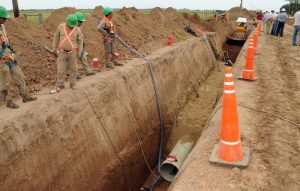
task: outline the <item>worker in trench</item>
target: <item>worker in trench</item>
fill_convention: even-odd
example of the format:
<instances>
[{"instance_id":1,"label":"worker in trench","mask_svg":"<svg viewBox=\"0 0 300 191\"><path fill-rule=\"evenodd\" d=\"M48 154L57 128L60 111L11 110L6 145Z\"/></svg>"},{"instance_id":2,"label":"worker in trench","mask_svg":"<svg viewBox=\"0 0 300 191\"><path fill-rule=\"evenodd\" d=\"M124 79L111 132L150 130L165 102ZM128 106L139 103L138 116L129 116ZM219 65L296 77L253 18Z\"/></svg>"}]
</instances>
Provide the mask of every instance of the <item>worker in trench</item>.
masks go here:
<instances>
[{"instance_id":1,"label":"worker in trench","mask_svg":"<svg viewBox=\"0 0 300 191\"><path fill-rule=\"evenodd\" d=\"M79 12L75 13L75 14L77 18L78 23L78 27L79 27L82 33L83 41L83 50L80 59L80 63L82 66L85 72L85 74L86 76L95 75L96 73L91 67L88 62L87 54L88 54L86 50L84 49L85 47L84 33L83 28L83 24L85 21L85 17L83 13ZM79 72L77 72L77 79L81 79Z\"/></svg>"},{"instance_id":2,"label":"worker in trench","mask_svg":"<svg viewBox=\"0 0 300 191\"><path fill-rule=\"evenodd\" d=\"M105 60L106 68L114 68L114 66L123 66L123 64L119 63L117 59L117 57L115 53L115 35L114 26L112 20L112 9L108 8L104 8L103 13L104 13L104 17L100 23L98 27L98 31L103 35L103 40L105 52Z\"/></svg>"},{"instance_id":3,"label":"worker in trench","mask_svg":"<svg viewBox=\"0 0 300 191\"><path fill-rule=\"evenodd\" d=\"M83 50L83 40L82 33L78 25L77 16L74 14L72 14L67 17L67 22L59 25L54 36L52 47L52 52L58 52L57 67L57 81L56 86L62 89L64 88L64 84L67 68L69 66L69 75L70 87L74 90L76 83L76 76L78 71L77 64L77 59L81 59L82 54Z\"/></svg>"},{"instance_id":4,"label":"worker in trench","mask_svg":"<svg viewBox=\"0 0 300 191\"><path fill-rule=\"evenodd\" d=\"M7 11L3 6L0 6L0 36L1 40L0 53L0 98L3 98L8 108L20 108L15 102L13 102L11 94L9 90L12 82L14 82L18 89L19 93L22 97L24 103L36 100L38 99L29 95L27 89L26 85L25 76L21 70L19 64L14 55L15 52L10 43L7 36L6 30L4 25L5 21L9 18Z\"/></svg>"}]
</instances>

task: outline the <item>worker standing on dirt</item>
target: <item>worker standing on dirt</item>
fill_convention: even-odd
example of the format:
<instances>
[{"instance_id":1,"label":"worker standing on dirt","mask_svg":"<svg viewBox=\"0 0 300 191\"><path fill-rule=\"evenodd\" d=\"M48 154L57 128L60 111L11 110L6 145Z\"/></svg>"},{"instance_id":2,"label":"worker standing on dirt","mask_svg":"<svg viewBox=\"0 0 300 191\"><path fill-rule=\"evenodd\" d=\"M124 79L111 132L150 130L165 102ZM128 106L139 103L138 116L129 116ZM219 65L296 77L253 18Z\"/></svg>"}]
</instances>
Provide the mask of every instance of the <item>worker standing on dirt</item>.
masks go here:
<instances>
[{"instance_id":1,"label":"worker standing on dirt","mask_svg":"<svg viewBox=\"0 0 300 191\"><path fill-rule=\"evenodd\" d=\"M108 8L104 8L103 12L105 17L103 18L98 27L98 31L103 35L103 40L105 52L105 58L106 68L114 68L114 66L123 66L123 64L122 64L117 61L117 57L115 54L115 44L114 46L115 40L115 35L114 26L111 19L112 19L112 9Z\"/></svg>"},{"instance_id":2,"label":"worker standing on dirt","mask_svg":"<svg viewBox=\"0 0 300 191\"><path fill-rule=\"evenodd\" d=\"M84 69L85 73L86 76L95 75L96 73L91 67L88 62L87 56L87 52L88 51L84 50L85 46L85 43L83 29L83 24L85 21L85 17L83 13L79 12L75 13L75 14L77 18L78 23L78 27L79 27L82 33L83 41L83 49L80 59L81 57L80 62L81 64ZM79 79L81 78L79 72L77 72L77 79Z\"/></svg>"},{"instance_id":3,"label":"worker standing on dirt","mask_svg":"<svg viewBox=\"0 0 300 191\"><path fill-rule=\"evenodd\" d=\"M266 28L266 24L268 16L269 16L269 12L267 11L265 12L264 12L263 16L263 20L261 32L264 32Z\"/></svg>"},{"instance_id":4,"label":"worker standing on dirt","mask_svg":"<svg viewBox=\"0 0 300 191\"><path fill-rule=\"evenodd\" d=\"M67 23L64 23L58 26L57 30L54 37L52 48L53 52L57 52L58 48L57 71L57 86L64 89L64 83L67 67L69 67L69 74L70 86L73 90L76 84L76 77L78 69L77 66L77 58L81 59L82 54L83 50L83 39L81 30L77 27L78 25L77 16L74 14L72 14L67 17Z\"/></svg>"},{"instance_id":5,"label":"worker standing on dirt","mask_svg":"<svg viewBox=\"0 0 300 191\"><path fill-rule=\"evenodd\" d=\"M294 30L293 37L292 41L294 47L295 46L297 45L297 35L300 34L300 11L299 11L295 13L294 18L295 19L294 26ZM300 47L300 42L299 45Z\"/></svg>"},{"instance_id":6,"label":"worker standing on dirt","mask_svg":"<svg viewBox=\"0 0 300 191\"><path fill-rule=\"evenodd\" d=\"M267 34L270 34L271 32L271 28L273 20L273 16L274 12L273 9L270 14L269 13L266 19L266 29L265 29Z\"/></svg>"},{"instance_id":7,"label":"worker standing on dirt","mask_svg":"<svg viewBox=\"0 0 300 191\"><path fill-rule=\"evenodd\" d=\"M272 22L272 26L271 35L276 35L276 33L278 25L278 13L274 13L273 15Z\"/></svg>"},{"instance_id":8,"label":"worker standing on dirt","mask_svg":"<svg viewBox=\"0 0 300 191\"><path fill-rule=\"evenodd\" d=\"M11 46L7 36L6 31L4 24L9 17L7 11L4 7L0 6L0 36L1 40L0 51L0 98L4 98L7 108L17 108L19 107L16 103L12 101L12 97L9 91L12 79L17 86L19 92L23 99L23 103L36 100L38 98L33 97L28 94L25 80L25 76L21 70L17 61L14 54L15 52Z\"/></svg>"},{"instance_id":9,"label":"worker standing on dirt","mask_svg":"<svg viewBox=\"0 0 300 191\"><path fill-rule=\"evenodd\" d=\"M280 35L280 37L283 37L283 35L286 19L287 21L287 16L288 16L286 11L285 8L283 8L278 16L278 26L276 32L276 36Z\"/></svg>"}]
</instances>

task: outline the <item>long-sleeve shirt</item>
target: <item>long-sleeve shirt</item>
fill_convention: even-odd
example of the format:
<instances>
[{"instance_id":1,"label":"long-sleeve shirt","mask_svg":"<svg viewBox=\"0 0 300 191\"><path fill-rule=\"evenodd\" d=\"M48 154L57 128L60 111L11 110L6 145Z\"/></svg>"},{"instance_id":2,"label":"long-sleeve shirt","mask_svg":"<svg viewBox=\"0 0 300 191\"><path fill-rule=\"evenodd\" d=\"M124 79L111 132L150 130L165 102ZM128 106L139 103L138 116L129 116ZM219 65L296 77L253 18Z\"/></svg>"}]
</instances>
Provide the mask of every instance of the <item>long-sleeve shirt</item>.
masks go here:
<instances>
[{"instance_id":1,"label":"long-sleeve shirt","mask_svg":"<svg viewBox=\"0 0 300 191\"><path fill-rule=\"evenodd\" d=\"M269 13L265 13L263 17L263 21L266 22L269 16Z\"/></svg>"},{"instance_id":2,"label":"long-sleeve shirt","mask_svg":"<svg viewBox=\"0 0 300 191\"><path fill-rule=\"evenodd\" d=\"M80 54L81 56L83 49L83 39L81 30L77 27L73 30L75 30L71 36L69 38L71 42L70 44L69 40L66 39L65 29L64 28L66 24L62 24L60 25L59 25L54 36L52 47L53 50L60 49L64 50L62 51L68 52L73 51L73 48L74 47L77 51L79 56ZM69 27L66 26L67 32L69 35L72 30L68 29ZM61 45L63 47L58 47ZM61 42L65 41L64 42L64 43Z\"/></svg>"},{"instance_id":3,"label":"long-sleeve shirt","mask_svg":"<svg viewBox=\"0 0 300 191\"><path fill-rule=\"evenodd\" d=\"M279 13L278 17L278 21L281 22L286 22L287 18L287 13L283 12L281 13Z\"/></svg>"},{"instance_id":4,"label":"long-sleeve shirt","mask_svg":"<svg viewBox=\"0 0 300 191\"><path fill-rule=\"evenodd\" d=\"M4 51L3 54L0 54L1 58L6 58L12 61L16 60L15 59L15 57L13 53L7 46L10 46L10 43L7 37L7 34L4 32L6 32L5 27L2 23L0 26L0 37L1 41L0 48L0 52ZM2 49L5 48L1 46L4 45L6 46L5 50Z\"/></svg>"},{"instance_id":5,"label":"long-sleeve shirt","mask_svg":"<svg viewBox=\"0 0 300 191\"><path fill-rule=\"evenodd\" d=\"M112 21L107 18L104 17L101 21L97 28L100 33L104 36L107 36L109 32L107 32L109 31L113 33L114 33L114 27ZM108 31L107 31L106 29L108 29Z\"/></svg>"},{"instance_id":6,"label":"long-sleeve shirt","mask_svg":"<svg viewBox=\"0 0 300 191\"><path fill-rule=\"evenodd\" d=\"M295 20L294 25L296 26L300 26L300 11L299 11L295 13L294 18Z\"/></svg>"}]
</instances>

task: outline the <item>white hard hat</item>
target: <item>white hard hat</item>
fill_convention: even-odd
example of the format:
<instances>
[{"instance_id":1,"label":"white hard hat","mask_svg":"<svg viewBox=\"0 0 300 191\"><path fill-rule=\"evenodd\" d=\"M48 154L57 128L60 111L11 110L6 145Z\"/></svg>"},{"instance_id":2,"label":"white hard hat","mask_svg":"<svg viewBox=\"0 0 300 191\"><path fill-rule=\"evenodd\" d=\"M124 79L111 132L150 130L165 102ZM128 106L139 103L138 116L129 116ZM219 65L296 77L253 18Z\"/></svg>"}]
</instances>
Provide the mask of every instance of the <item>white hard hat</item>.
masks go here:
<instances>
[{"instance_id":1,"label":"white hard hat","mask_svg":"<svg viewBox=\"0 0 300 191\"><path fill-rule=\"evenodd\" d=\"M284 8L283 7L281 11L283 12L286 12L286 9Z\"/></svg>"}]
</instances>

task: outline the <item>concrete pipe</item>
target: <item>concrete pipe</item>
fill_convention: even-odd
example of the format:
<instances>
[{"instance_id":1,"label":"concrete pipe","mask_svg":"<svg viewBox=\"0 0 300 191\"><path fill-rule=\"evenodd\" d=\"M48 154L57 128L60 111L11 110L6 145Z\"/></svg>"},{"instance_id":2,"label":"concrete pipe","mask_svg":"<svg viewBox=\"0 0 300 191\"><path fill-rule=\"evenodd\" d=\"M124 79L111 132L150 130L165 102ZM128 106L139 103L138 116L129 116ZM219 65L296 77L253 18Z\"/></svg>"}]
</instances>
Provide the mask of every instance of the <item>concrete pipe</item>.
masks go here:
<instances>
[{"instance_id":1,"label":"concrete pipe","mask_svg":"<svg viewBox=\"0 0 300 191\"><path fill-rule=\"evenodd\" d=\"M183 163L187 157L194 145L194 142L191 140L187 141L179 140L172 151L167 158L162 164L160 168L162 178L171 183L180 169Z\"/></svg>"}]
</instances>

